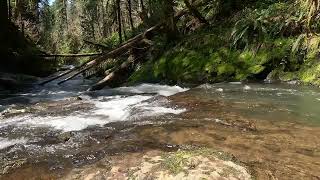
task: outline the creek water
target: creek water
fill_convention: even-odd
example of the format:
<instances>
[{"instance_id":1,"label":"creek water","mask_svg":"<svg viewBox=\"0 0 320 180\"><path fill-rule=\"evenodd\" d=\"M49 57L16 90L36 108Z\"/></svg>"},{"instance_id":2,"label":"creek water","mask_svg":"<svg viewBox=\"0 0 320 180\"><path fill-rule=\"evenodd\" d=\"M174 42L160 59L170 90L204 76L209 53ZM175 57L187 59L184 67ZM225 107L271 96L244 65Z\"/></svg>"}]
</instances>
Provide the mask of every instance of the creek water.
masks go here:
<instances>
[{"instance_id":1,"label":"creek water","mask_svg":"<svg viewBox=\"0 0 320 180\"><path fill-rule=\"evenodd\" d=\"M251 169L254 175L259 178L278 178L282 179L301 178L320 178L320 160L320 90L312 87L290 85L286 84L245 84L237 82L214 84L206 84L193 88L153 84L143 84L135 86L114 88L93 92L86 92L92 82L77 79L58 87L54 82L43 87L35 86L18 93L2 95L0 102L1 117L0 122L0 157L1 179L26 179L40 176L44 179L61 178L74 169L97 163L104 158L136 152L144 152L156 149L162 151L174 151L186 145L216 148L232 154Z\"/></svg>"}]
</instances>

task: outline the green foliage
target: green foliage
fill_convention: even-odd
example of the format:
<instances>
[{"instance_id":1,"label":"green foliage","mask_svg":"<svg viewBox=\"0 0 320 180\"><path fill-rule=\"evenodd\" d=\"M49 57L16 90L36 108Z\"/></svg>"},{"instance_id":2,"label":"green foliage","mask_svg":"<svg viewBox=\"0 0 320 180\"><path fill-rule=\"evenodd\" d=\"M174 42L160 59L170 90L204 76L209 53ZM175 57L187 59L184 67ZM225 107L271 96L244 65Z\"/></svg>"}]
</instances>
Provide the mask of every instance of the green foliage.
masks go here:
<instances>
[{"instance_id":1,"label":"green foliage","mask_svg":"<svg viewBox=\"0 0 320 180\"><path fill-rule=\"evenodd\" d=\"M113 48L114 48L119 45L120 41L119 39L119 35L116 33L112 33L110 36L102 40L101 43L108 48L112 49Z\"/></svg>"},{"instance_id":2,"label":"green foliage","mask_svg":"<svg viewBox=\"0 0 320 180\"><path fill-rule=\"evenodd\" d=\"M167 54L163 56L155 63L154 70L154 76L155 76L161 79L168 79L172 80L176 82L215 82L229 80L243 80L248 77L252 75L261 73L265 68L263 65L271 59L267 59L267 54L262 51L256 55L251 51L246 51L242 52L226 48L219 48L209 54L196 51L188 50L184 49L177 52L171 54Z\"/></svg>"},{"instance_id":3,"label":"green foliage","mask_svg":"<svg viewBox=\"0 0 320 180\"><path fill-rule=\"evenodd\" d=\"M290 2L284 3L274 3L270 5L266 8L258 9L252 9L248 8L242 11L238 21L236 22L235 26L231 35L232 45L236 47L245 47L253 43L262 42L266 39L271 37L274 38L278 38L283 36L287 36L286 37L300 33L303 28L303 23L301 25L302 17L299 11L294 4Z\"/></svg>"},{"instance_id":4,"label":"green foliage","mask_svg":"<svg viewBox=\"0 0 320 180\"><path fill-rule=\"evenodd\" d=\"M300 0L300 3L301 9L304 14L303 14L305 18L308 28L314 30L316 29L317 32L319 32L319 29L316 28L319 27L319 23L320 17L319 18L320 8L320 4L319 0Z\"/></svg>"},{"instance_id":5,"label":"green foliage","mask_svg":"<svg viewBox=\"0 0 320 180\"><path fill-rule=\"evenodd\" d=\"M144 64L140 67L130 76L128 80L129 84L134 84L146 82L151 83L158 83L159 81L159 80L155 75L153 71L154 71L153 67L154 69L153 63L152 61L148 61L148 62Z\"/></svg>"}]
</instances>

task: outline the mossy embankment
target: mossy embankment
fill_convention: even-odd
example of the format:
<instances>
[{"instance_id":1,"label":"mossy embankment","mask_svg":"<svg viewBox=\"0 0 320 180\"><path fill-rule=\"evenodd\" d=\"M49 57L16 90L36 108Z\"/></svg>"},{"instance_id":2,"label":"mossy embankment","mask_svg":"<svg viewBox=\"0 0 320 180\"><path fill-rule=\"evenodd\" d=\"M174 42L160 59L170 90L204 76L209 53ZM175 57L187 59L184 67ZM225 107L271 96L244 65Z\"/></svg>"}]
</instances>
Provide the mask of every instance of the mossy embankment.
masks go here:
<instances>
[{"instance_id":1,"label":"mossy embankment","mask_svg":"<svg viewBox=\"0 0 320 180\"><path fill-rule=\"evenodd\" d=\"M296 81L302 83L320 86L320 73L319 50L320 37L315 33L309 33L318 27L317 22L312 26L308 25L305 19L307 15L298 4L287 1L279 2L259 1L250 5L237 12L219 19L212 21L210 26L197 28L197 30L187 33L174 43L166 44L158 43L158 49L162 49L162 53L156 55L149 59L146 63L139 67L135 73L129 79L130 83L146 82L187 83L211 83L227 81L264 80Z\"/></svg>"}]
</instances>

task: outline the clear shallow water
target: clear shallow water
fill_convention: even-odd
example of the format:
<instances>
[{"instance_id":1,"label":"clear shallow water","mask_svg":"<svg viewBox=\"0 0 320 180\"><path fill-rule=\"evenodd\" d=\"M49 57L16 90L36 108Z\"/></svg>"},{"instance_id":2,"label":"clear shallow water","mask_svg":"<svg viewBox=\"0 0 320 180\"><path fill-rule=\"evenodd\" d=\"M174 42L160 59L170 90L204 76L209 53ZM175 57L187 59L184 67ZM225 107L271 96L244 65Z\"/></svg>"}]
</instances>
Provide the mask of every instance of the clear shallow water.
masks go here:
<instances>
[{"instance_id":1,"label":"clear shallow water","mask_svg":"<svg viewBox=\"0 0 320 180\"><path fill-rule=\"evenodd\" d=\"M232 83L224 83L209 85L210 84L205 84L198 87L199 91L196 90L192 90L196 95L210 99L218 100L232 104L232 110L241 112L249 118L253 118L271 120L285 120L283 121L297 120L304 123L310 123L316 125L320 125L320 90L319 88L304 86L298 86L286 84L244 84L237 82Z\"/></svg>"}]
</instances>

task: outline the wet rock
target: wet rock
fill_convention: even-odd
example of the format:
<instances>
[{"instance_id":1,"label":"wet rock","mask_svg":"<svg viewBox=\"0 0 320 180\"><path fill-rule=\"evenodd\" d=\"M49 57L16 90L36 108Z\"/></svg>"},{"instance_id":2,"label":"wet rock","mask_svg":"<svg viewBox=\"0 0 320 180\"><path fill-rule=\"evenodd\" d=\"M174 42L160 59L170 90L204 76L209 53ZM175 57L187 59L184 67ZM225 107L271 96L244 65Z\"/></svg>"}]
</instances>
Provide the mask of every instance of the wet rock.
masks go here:
<instances>
[{"instance_id":1,"label":"wet rock","mask_svg":"<svg viewBox=\"0 0 320 180\"><path fill-rule=\"evenodd\" d=\"M27 159L17 159L19 160L10 161L5 163L1 169L2 169L1 173L2 175L5 174L9 173L12 170L20 167L26 163L27 161Z\"/></svg>"},{"instance_id":2,"label":"wet rock","mask_svg":"<svg viewBox=\"0 0 320 180\"><path fill-rule=\"evenodd\" d=\"M21 85L18 81L12 78L8 77L0 77L0 86L4 88L5 89L12 89L16 88Z\"/></svg>"},{"instance_id":3,"label":"wet rock","mask_svg":"<svg viewBox=\"0 0 320 180\"><path fill-rule=\"evenodd\" d=\"M157 179L162 180L173 179L188 179L192 180L203 179L238 179L243 180L252 179L252 177L246 168L242 165L237 163L231 158L226 158L229 156L224 156L225 153L211 150L211 149L202 148L194 149L190 150L179 150L175 152L166 153L158 151L150 151L142 153L132 153L120 155L112 158L111 166L104 167L96 165L90 165L90 166L74 170L62 179Z\"/></svg>"},{"instance_id":4,"label":"wet rock","mask_svg":"<svg viewBox=\"0 0 320 180\"><path fill-rule=\"evenodd\" d=\"M1 87L5 89L15 89L20 86L32 83L38 80L39 78L33 76L21 74L14 74L4 73L0 73L0 87Z\"/></svg>"},{"instance_id":5,"label":"wet rock","mask_svg":"<svg viewBox=\"0 0 320 180\"><path fill-rule=\"evenodd\" d=\"M60 134L59 133L58 137L57 137L60 142L66 142L70 140L73 135L72 132L65 132Z\"/></svg>"},{"instance_id":6,"label":"wet rock","mask_svg":"<svg viewBox=\"0 0 320 180\"><path fill-rule=\"evenodd\" d=\"M27 111L27 109L22 108L24 107L11 106L11 107L4 109L0 114L2 116L6 118L7 118L20 115L26 113Z\"/></svg>"},{"instance_id":7,"label":"wet rock","mask_svg":"<svg viewBox=\"0 0 320 180\"><path fill-rule=\"evenodd\" d=\"M132 167L129 169L128 178L144 179L148 178L157 179L220 179L251 179L251 175L247 172L246 168L243 167L231 161L223 159L215 154L216 153L207 149L199 149L192 151L183 151L183 150L172 153L168 153L161 156L156 156L152 157L146 156L143 157L143 162L137 167Z\"/></svg>"}]
</instances>

